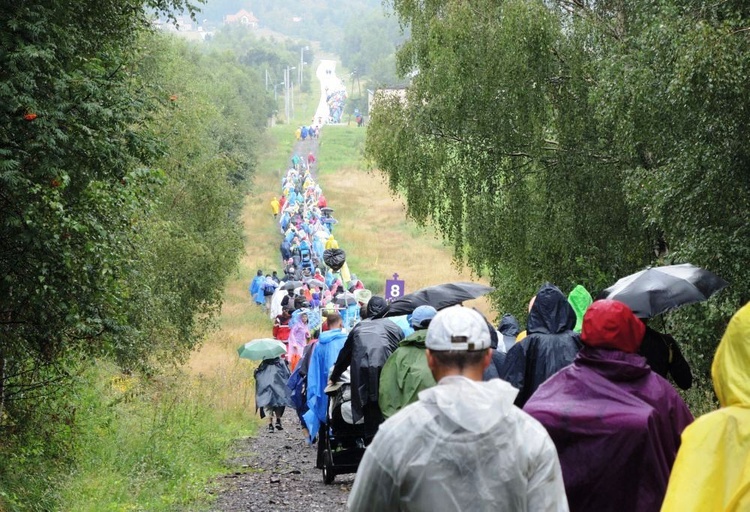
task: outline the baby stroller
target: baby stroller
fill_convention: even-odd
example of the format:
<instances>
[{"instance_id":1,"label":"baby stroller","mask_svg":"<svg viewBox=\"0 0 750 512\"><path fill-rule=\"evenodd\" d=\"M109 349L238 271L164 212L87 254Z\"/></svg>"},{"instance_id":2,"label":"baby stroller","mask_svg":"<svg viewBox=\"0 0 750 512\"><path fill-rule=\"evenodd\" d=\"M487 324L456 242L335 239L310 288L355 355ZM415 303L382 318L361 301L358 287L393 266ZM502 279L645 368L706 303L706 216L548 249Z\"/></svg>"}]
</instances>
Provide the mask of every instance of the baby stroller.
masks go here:
<instances>
[{"instance_id":1,"label":"baby stroller","mask_svg":"<svg viewBox=\"0 0 750 512\"><path fill-rule=\"evenodd\" d=\"M322 469L324 484L332 484L337 474L356 473L365 450L365 429L363 417L357 423L353 422L352 414L350 374L348 370L341 374L341 380L336 384L325 389L329 399L327 415L327 425L321 425L318 444L318 467Z\"/></svg>"}]
</instances>

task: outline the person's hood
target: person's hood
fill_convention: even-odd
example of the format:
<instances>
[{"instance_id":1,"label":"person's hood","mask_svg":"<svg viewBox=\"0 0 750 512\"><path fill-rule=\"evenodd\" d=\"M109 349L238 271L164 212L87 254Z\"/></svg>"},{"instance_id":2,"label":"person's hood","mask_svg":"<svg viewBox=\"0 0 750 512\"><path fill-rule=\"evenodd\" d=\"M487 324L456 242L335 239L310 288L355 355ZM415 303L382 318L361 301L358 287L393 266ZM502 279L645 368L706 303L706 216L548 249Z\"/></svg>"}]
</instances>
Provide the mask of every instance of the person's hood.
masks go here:
<instances>
[{"instance_id":1,"label":"person's hood","mask_svg":"<svg viewBox=\"0 0 750 512\"><path fill-rule=\"evenodd\" d=\"M534 333L547 334L556 334L572 330L576 322L576 314L563 293L555 286L549 283L545 283L538 292L531 308L527 322L527 331L529 335Z\"/></svg>"},{"instance_id":2,"label":"person's hood","mask_svg":"<svg viewBox=\"0 0 750 512\"><path fill-rule=\"evenodd\" d=\"M415 331L400 342L399 345L401 347L411 346L419 348L424 349L426 348L425 344L427 332L427 329L421 329Z\"/></svg>"},{"instance_id":3,"label":"person's hood","mask_svg":"<svg viewBox=\"0 0 750 512\"><path fill-rule=\"evenodd\" d=\"M629 353L637 352L643 340L645 332L645 325L635 316L627 305L619 301L606 299L594 302L587 310L584 316L581 340L586 346L618 350Z\"/></svg>"},{"instance_id":4,"label":"person's hood","mask_svg":"<svg viewBox=\"0 0 750 512\"><path fill-rule=\"evenodd\" d=\"M366 308L368 318L373 318L387 307L387 301L383 297L377 296L373 296L368 302Z\"/></svg>"},{"instance_id":5,"label":"person's hood","mask_svg":"<svg viewBox=\"0 0 750 512\"><path fill-rule=\"evenodd\" d=\"M473 433L481 433L496 432L500 424L514 406L514 400L519 391L503 380L495 379L485 382L477 382L461 376L449 376L441 379L438 385L419 392L419 400L427 405L435 404L440 412L454 423Z\"/></svg>"},{"instance_id":6,"label":"person's hood","mask_svg":"<svg viewBox=\"0 0 750 512\"><path fill-rule=\"evenodd\" d=\"M750 302L737 312L730 321L715 354L711 370L715 391L722 407L741 405L750 406Z\"/></svg>"},{"instance_id":7,"label":"person's hood","mask_svg":"<svg viewBox=\"0 0 750 512\"><path fill-rule=\"evenodd\" d=\"M328 344L333 340L341 336L343 336L341 327L336 329L332 329L325 331L319 334L318 341L322 346Z\"/></svg>"},{"instance_id":8,"label":"person's hood","mask_svg":"<svg viewBox=\"0 0 750 512\"><path fill-rule=\"evenodd\" d=\"M586 311L593 301L591 294L581 285L576 285L570 293L568 297L568 301L575 311L577 319L574 329L574 331L580 333L582 329L583 318Z\"/></svg>"},{"instance_id":9,"label":"person's hood","mask_svg":"<svg viewBox=\"0 0 750 512\"><path fill-rule=\"evenodd\" d=\"M503 336L512 336L514 337L518 335L520 331L520 325L518 321L512 314L507 313L502 316L498 329Z\"/></svg>"}]
</instances>

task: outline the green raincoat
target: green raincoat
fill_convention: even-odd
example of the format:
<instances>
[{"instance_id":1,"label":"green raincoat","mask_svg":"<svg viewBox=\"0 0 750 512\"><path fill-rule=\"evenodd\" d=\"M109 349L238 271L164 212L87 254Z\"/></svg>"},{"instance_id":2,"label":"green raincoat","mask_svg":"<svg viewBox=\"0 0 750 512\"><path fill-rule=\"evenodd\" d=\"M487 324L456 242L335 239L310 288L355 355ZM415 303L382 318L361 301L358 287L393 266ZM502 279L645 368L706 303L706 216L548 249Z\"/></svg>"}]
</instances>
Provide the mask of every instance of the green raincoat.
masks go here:
<instances>
[{"instance_id":1,"label":"green raincoat","mask_svg":"<svg viewBox=\"0 0 750 512\"><path fill-rule=\"evenodd\" d=\"M576 313L577 320L573 330L580 334L582 329L582 324L584 315L588 307L592 304L593 300L589 292L581 285L577 285L570 293L568 297L568 301Z\"/></svg>"},{"instance_id":2,"label":"green raincoat","mask_svg":"<svg viewBox=\"0 0 750 512\"><path fill-rule=\"evenodd\" d=\"M423 329L415 332L400 342L399 346L387 360L381 372L379 390L379 405L384 417L388 418L409 404L418 400L418 393L437 384L428 366L425 351L425 342L427 330Z\"/></svg>"}]
</instances>

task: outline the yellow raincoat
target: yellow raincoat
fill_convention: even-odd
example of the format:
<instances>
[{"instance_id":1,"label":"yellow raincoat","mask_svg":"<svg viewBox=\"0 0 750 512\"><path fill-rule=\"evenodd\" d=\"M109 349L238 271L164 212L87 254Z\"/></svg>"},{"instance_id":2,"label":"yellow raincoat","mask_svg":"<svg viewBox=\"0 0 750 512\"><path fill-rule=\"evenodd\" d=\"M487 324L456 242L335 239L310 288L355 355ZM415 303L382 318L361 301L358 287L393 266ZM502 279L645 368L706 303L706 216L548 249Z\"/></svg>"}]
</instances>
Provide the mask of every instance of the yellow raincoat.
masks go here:
<instances>
[{"instance_id":1,"label":"yellow raincoat","mask_svg":"<svg viewBox=\"0 0 750 512\"><path fill-rule=\"evenodd\" d=\"M738 512L750 510L750 303L739 310L731 320L716 352L712 366L712 376L715 390L722 408L699 418L683 432L681 446L671 474L662 512L715 511L729 511Z\"/></svg>"},{"instance_id":2,"label":"yellow raincoat","mask_svg":"<svg viewBox=\"0 0 750 512\"><path fill-rule=\"evenodd\" d=\"M327 240L325 246L325 250L332 249L337 249L339 248L338 243L335 239L333 235L330 235Z\"/></svg>"},{"instance_id":3,"label":"yellow raincoat","mask_svg":"<svg viewBox=\"0 0 750 512\"><path fill-rule=\"evenodd\" d=\"M272 201L270 203L272 210L273 215L278 215L280 208L280 204L277 198L273 197Z\"/></svg>"},{"instance_id":4,"label":"yellow raincoat","mask_svg":"<svg viewBox=\"0 0 750 512\"><path fill-rule=\"evenodd\" d=\"M347 288L351 279L351 274L347 263L346 261L339 271L345 288Z\"/></svg>"}]
</instances>

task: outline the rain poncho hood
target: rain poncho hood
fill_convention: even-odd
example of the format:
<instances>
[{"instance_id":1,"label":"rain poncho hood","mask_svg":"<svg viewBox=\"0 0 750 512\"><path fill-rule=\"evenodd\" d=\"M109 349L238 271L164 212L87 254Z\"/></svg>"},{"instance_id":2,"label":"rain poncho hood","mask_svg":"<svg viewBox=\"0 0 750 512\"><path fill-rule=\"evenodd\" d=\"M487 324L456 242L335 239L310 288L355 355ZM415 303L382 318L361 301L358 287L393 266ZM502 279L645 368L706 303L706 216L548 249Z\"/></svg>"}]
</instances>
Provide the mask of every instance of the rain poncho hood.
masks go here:
<instances>
[{"instance_id":1,"label":"rain poncho hood","mask_svg":"<svg viewBox=\"0 0 750 512\"><path fill-rule=\"evenodd\" d=\"M425 349L426 328L415 332L400 342L398 348L389 357L384 366L380 377L379 400L379 405L384 417L388 418L409 404L416 401L420 392L437 384L428 366Z\"/></svg>"},{"instance_id":2,"label":"rain poncho hood","mask_svg":"<svg viewBox=\"0 0 750 512\"><path fill-rule=\"evenodd\" d=\"M366 308L368 318L373 318L381 312L387 307L387 303L384 298L377 296L373 296L368 302Z\"/></svg>"},{"instance_id":3,"label":"rain poncho hood","mask_svg":"<svg viewBox=\"0 0 750 512\"><path fill-rule=\"evenodd\" d=\"M515 337L519 334L520 330L520 325L517 319L511 314L507 313L502 316L498 329L503 336L512 336L515 340Z\"/></svg>"},{"instance_id":4,"label":"rain poncho hood","mask_svg":"<svg viewBox=\"0 0 750 512\"><path fill-rule=\"evenodd\" d=\"M712 365L711 371L715 391L722 407L740 406L741 407L750 408L750 303L742 308L733 316L717 349Z\"/></svg>"},{"instance_id":5,"label":"rain poncho hood","mask_svg":"<svg viewBox=\"0 0 750 512\"><path fill-rule=\"evenodd\" d=\"M504 343L506 353L511 349L516 342L516 337L520 331L520 325L517 319L512 314L506 313L501 319L498 329L503 338L503 345Z\"/></svg>"},{"instance_id":6,"label":"rain poncho hood","mask_svg":"<svg viewBox=\"0 0 750 512\"><path fill-rule=\"evenodd\" d=\"M750 304L746 304L733 316L719 345L712 366L712 375L715 391L723 408L700 417L682 435L682 444L670 480L666 498L662 510L668 512L676 512L713 510L740 511L750 510L750 405Z\"/></svg>"},{"instance_id":7,"label":"rain poncho hood","mask_svg":"<svg viewBox=\"0 0 750 512\"><path fill-rule=\"evenodd\" d=\"M375 438L365 451L348 503L350 510L457 511L568 511L558 460L553 443L540 424L512 405L517 391L504 381L476 382L460 376L450 376L442 379L439 384L419 393L419 401L408 406L382 424Z\"/></svg>"},{"instance_id":8,"label":"rain poncho hood","mask_svg":"<svg viewBox=\"0 0 750 512\"><path fill-rule=\"evenodd\" d=\"M689 410L670 383L650 370L645 359L640 355L602 348L583 347L572 365L563 369L542 384L523 409L543 424L556 444L571 511L658 511L662 503L670 473L680 442L680 434L692 420Z\"/></svg>"},{"instance_id":9,"label":"rain poncho hood","mask_svg":"<svg viewBox=\"0 0 750 512\"><path fill-rule=\"evenodd\" d=\"M541 287L532 306L527 323L527 335L520 343L516 343L508 352L499 377L509 382L520 390L516 403L520 408L542 383L552 375L572 362L581 346L579 335L572 330L576 320L575 313L562 292L556 287L548 283Z\"/></svg>"},{"instance_id":10,"label":"rain poncho hood","mask_svg":"<svg viewBox=\"0 0 750 512\"><path fill-rule=\"evenodd\" d=\"M581 341L588 346L620 350L629 353L636 353L640 346L646 329L644 324L634 315L627 305L614 300L601 300L592 304L585 313Z\"/></svg>"},{"instance_id":11,"label":"rain poncho hood","mask_svg":"<svg viewBox=\"0 0 750 512\"><path fill-rule=\"evenodd\" d=\"M555 286L547 283L541 287L531 308L527 322L527 335L538 333L541 334L556 334L573 330L576 320L576 315L574 310L560 290Z\"/></svg>"},{"instance_id":12,"label":"rain poncho hood","mask_svg":"<svg viewBox=\"0 0 750 512\"><path fill-rule=\"evenodd\" d=\"M584 315L587 309L592 304L593 298L583 285L576 285L570 293L568 297L568 301L575 312L577 320L573 330L576 332L581 333Z\"/></svg>"}]
</instances>

